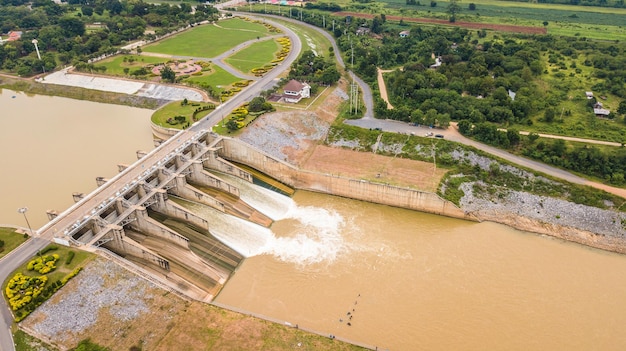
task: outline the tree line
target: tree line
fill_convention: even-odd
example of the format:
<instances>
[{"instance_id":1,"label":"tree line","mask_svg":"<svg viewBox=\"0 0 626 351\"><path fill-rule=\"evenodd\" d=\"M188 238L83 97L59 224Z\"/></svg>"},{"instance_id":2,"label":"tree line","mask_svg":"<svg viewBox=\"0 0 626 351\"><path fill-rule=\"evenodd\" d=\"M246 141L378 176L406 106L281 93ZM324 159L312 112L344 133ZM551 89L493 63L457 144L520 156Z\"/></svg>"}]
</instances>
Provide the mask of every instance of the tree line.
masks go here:
<instances>
[{"instance_id":1,"label":"tree line","mask_svg":"<svg viewBox=\"0 0 626 351\"><path fill-rule=\"evenodd\" d=\"M59 65L77 64L102 55L116 52L120 45L143 38L151 39L186 25L216 18L217 9L200 3L193 12L190 4L171 5L165 4L156 5L141 1L97 0L91 1L71 0L69 4L60 5L50 0L37 0L30 2L22 0L2 0L3 4L0 8L0 30L4 33L11 31L22 31L21 40L8 42L0 46L0 69L25 76L51 71ZM32 39L37 39L42 58L38 60ZM154 34L145 34L147 27L155 28ZM99 23L96 28L88 29L87 24Z\"/></svg>"}]
</instances>

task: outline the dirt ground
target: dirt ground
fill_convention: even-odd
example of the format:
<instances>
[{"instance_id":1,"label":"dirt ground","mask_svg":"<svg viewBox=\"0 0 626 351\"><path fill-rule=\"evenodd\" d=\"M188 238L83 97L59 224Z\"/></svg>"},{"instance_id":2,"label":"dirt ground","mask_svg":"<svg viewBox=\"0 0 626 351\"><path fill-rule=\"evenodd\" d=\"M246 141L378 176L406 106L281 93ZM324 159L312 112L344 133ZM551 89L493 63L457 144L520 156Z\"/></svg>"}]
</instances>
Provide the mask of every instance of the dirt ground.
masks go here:
<instances>
[{"instance_id":1,"label":"dirt ground","mask_svg":"<svg viewBox=\"0 0 626 351\"><path fill-rule=\"evenodd\" d=\"M330 91L324 101L315 108L307 110L292 110L273 113L261 116L254 124L254 128L244 133L243 139L273 155L283 159L304 169L354 178L414 188L434 192L445 170L435 169L432 163L379 155L371 152L359 152L342 148L322 145L328 130L336 118L343 94L348 82L342 81L338 87L339 91Z\"/></svg>"}]
</instances>

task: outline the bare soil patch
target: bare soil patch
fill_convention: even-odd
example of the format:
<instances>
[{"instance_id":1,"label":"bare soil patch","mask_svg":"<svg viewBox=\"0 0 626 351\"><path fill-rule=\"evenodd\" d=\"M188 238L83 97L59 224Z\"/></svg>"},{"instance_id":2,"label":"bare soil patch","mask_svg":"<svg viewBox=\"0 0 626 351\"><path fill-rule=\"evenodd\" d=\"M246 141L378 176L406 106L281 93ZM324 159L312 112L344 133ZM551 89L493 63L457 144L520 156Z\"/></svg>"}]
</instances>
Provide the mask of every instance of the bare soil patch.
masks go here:
<instances>
[{"instance_id":1,"label":"bare soil patch","mask_svg":"<svg viewBox=\"0 0 626 351\"><path fill-rule=\"evenodd\" d=\"M302 168L325 173L329 173L352 178L363 179L375 182L386 183L398 186L415 188L431 192L436 192L438 184L447 170L441 169L435 169L434 165L430 163L386 156L332 147L317 145Z\"/></svg>"},{"instance_id":2,"label":"bare soil patch","mask_svg":"<svg viewBox=\"0 0 626 351\"><path fill-rule=\"evenodd\" d=\"M509 25L485 23L468 22L462 21L450 22L444 19L424 18L410 18L398 16L386 16L387 19L397 21L403 20L405 22L428 23L438 24L473 29L485 29L497 31L531 34L546 34L548 30L544 27L537 27L513 25ZM336 16L349 16L372 19L375 15L354 12L336 12Z\"/></svg>"}]
</instances>

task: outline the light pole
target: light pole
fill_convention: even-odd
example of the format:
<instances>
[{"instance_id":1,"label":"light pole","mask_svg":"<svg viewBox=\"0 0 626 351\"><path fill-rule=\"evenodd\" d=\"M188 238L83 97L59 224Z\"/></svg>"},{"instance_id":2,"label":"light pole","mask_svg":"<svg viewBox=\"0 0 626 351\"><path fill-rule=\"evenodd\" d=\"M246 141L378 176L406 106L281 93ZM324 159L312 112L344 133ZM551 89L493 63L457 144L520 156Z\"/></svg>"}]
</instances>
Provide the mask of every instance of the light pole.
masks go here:
<instances>
[{"instance_id":1,"label":"light pole","mask_svg":"<svg viewBox=\"0 0 626 351\"><path fill-rule=\"evenodd\" d=\"M29 222L27 218L26 213L28 210L28 208L26 207L20 207L22 208L18 208L18 213L24 214L23 215L24 217L30 232L31 237L33 236L33 232Z\"/></svg>"}]
</instances>

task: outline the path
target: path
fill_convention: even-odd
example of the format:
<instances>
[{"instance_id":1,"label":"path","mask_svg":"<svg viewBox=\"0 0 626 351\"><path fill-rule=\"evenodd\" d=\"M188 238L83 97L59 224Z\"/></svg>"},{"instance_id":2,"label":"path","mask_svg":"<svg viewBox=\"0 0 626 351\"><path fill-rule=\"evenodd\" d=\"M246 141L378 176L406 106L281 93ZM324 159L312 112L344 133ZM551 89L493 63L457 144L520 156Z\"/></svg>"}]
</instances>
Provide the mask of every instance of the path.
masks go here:
<instances>
[{"instance_id":1,"label":"path","mask_svg":"<svg viewBox=\"0 0 626 351\"><path fill-rule=\"evenodd\" d=\"M388 73L393 71L391 70L383 70L378 67L377 68L377 80L381 98L385 101L387 105L387 110L394 109L394 108L390 102L389 103L388 96L386 86L386 84L384 80L383 73Z\"/></svg>"}]
</instances>

